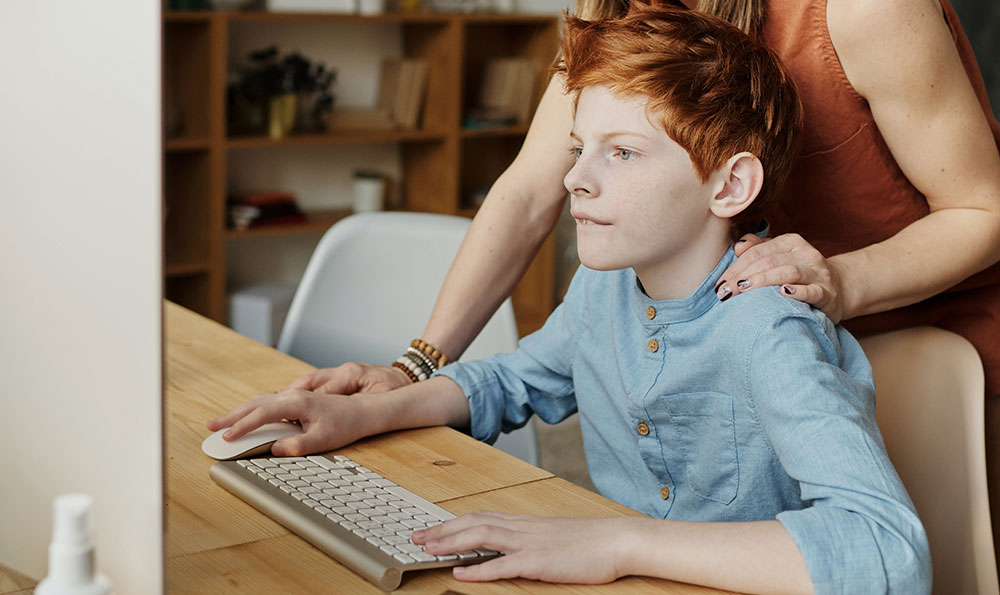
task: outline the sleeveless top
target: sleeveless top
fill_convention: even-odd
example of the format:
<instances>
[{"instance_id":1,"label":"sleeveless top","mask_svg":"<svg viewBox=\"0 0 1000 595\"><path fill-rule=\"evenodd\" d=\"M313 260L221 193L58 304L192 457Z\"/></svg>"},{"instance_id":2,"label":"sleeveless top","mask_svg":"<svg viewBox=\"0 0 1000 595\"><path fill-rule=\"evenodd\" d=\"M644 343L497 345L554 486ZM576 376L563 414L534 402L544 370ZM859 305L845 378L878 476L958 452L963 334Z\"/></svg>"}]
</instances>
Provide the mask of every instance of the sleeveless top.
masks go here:
<instances>
[{"instance_id":1,"label":"sleeveless top","mask_svg":"<svg viewBox=\"0 0 1000 595\"><path fill-rule=\"evenodd\" d=\"M797 86L805 116L801 152L789 176L784 192L768 213L772 236L788 232L797 232L827 257L859 249L884 240L930 212L926 198L909 182L894 159L876 125L867 101L852 88L840 63L830 39L826 17L827 0L768 0L762 38L778 55ZM911 306L842 321L844 326L856 334L883 332L919 325L937 326L963 335L977 348L985 367L987 396L1000 395L1000 262L935 296ZM999 147L1000 127L992 112L983 79L969 42L949 1L939 0L963 64ZM694 8L698 0L682 0L688 8Z\"/></svg>"}]
</instances>

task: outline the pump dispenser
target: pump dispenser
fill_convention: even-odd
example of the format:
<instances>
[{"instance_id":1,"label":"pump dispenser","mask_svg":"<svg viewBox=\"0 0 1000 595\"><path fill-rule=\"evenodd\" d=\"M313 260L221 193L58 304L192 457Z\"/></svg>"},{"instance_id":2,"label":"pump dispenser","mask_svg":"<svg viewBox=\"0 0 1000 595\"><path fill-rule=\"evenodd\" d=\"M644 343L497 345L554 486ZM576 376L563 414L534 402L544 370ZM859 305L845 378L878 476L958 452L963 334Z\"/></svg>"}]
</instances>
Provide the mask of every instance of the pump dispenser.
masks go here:
<instances>
[{"instance_id":1,"label":"pump dispenser","mask_svg":"<svg viewBox=\"0 0 1000 595\"><path fill-rule=\"evenodd\" d=\"M49 567L48 576L42 580L34 591L34 595L110 595L111 585L107 578L95 572L95 547L93 543L89 519L92 500L90 496L83 494L66 494L56 498L54 502L54 514L53 537L49 549Z\"/></svg>"}]
</instances>

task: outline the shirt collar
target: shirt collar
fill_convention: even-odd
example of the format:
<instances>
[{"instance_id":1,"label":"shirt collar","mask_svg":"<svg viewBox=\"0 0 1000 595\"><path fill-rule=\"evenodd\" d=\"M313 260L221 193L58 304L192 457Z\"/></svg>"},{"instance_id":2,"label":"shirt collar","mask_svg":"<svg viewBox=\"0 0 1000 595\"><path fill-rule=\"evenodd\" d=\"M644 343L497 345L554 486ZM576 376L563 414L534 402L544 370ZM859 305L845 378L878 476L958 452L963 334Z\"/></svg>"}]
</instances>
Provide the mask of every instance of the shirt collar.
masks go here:
<instances>
[{"instance_id":1,"label":"shirt collar","mask_svg":"<svg viewBox=\"0 0 1000 595\"><path fill-rule=\"evenodd\" d=\"M634 271L630 269L629 273L633 280L630 297L631 307L634 313L645 326L659 326L684 322L696 319L706 313L719 302L715 289L715 285L721 275L736 259L731 245L726 251L719 262L693 294L684 299L672 300L654 300L644 293L639 284L639 280ZM654 317L649 317L650 312Z\"/></svg>"}]
</instances>

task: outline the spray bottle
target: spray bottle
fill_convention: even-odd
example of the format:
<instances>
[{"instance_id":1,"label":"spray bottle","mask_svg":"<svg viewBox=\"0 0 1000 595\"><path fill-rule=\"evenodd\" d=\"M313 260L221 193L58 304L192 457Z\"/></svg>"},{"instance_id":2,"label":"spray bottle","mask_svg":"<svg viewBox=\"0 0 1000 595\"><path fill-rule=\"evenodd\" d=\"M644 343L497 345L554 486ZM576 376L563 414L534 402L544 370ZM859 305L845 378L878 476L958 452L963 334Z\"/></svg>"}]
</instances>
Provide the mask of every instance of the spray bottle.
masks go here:
<instances>
[{"instance_id":1,"label":"spray bottle","mask_svg":"<svg viewBox=\"0 0 1000 595\"><path fill-rule=\"evenodd\" d=\"M93 542L89 519L89 515L92 503L91 497L85 494L66 494L56 498L54 502L54 514L53 537L49 547L48 576L40 582L34 591L34 595L110 595L111 585L107 578L95 571L95 547Z\"/></svg>"}]
</instances>

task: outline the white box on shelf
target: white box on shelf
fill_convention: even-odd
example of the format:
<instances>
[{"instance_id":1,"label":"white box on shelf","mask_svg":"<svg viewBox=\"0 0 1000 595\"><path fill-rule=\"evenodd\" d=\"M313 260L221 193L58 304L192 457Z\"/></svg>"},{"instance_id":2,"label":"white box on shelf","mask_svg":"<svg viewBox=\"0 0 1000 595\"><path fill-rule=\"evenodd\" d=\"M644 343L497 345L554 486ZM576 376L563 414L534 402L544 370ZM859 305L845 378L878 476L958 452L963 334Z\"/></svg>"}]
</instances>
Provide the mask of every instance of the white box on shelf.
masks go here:
<instances>
[{"instance_id":1,"label":"white box on shelf","mask_svg":"<svg viewBox=\"0 0 1000 595\"><path fill-rule=\"evenodd\" d=\"M357 0L266 0L266 10L274 12L300 12L323 13L356 13L358 9L357 6Z\"/></svg>"},{"instance_id":2,"label":"white box on shelf","mask_svg":"<svg viewBox=\"0 0 1000 595\"><path fill-rule=\"evenodd\" d=\"M244 288L230 295L230 328L252 339L272 347L276 345L296 288L295 284L279 283L265 283Z\"/></svg>"}]
</instances>

